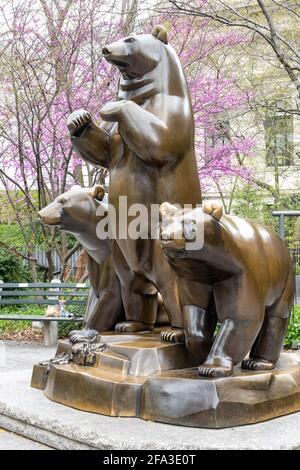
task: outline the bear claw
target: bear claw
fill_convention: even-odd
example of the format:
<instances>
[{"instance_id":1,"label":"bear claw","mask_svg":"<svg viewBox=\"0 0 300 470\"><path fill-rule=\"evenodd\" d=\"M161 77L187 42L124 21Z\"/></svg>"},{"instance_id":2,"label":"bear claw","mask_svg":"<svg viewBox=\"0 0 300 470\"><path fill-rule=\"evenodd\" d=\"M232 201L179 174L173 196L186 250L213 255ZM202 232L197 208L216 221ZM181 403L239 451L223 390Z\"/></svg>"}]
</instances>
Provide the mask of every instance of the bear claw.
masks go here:
<instances>
[{"instance_id":1,"label":"bear claw","mask_svg":"<svg viewBox=\"0 0 300 470\"><path fill-rule=\"evenodd\" d=\"M90 113L87 111L83 110L79 110L74 112L68 117L67 122L67 126L70 133L72 134L77 131L84 128L86 126L92 121L92 117Z\"/></svg>"},{"instance_id":2,"label":"bear claw","mask_svg":"<svg viewBox=\"0 0 300 470\"><path fill-rule=\"evenodd\" d=\"M223 378L232 375L232 369L227 367L217 366L209 366L204 364L204 365L199 366L198 371L199 375L203 377L214 378Z\"/></svg>"},{"instance_id":3,"label":"bear claw","mask_svg":"<svg viewBox=\"0 0 300 470\"><path fill-rule=\"evenodd\" d=\"M161 340L169 342L179 343L180 342L184 342L185 340L185 335L183 330L178 328L179 329L167 329L162 331L161 334Z\"/></svg>"},{"instance_id":4,"label":"bear claw","mask_svg":"<svg viewBox=\"0 0 300 470\"><path fill-rule=\"evenodd\" d=\"M271 362L267 361L263 359L250 358L243 361L242 360L241 368L247 370L253 370L257 371L262 370L272 370L275 368L275 364Z\"/></svg>"},{"instance_id":5,"label":"bear claw","mask_svg":"<svg viewBox=\"0 0 300 470\"><path fill-rule=\"evenodd\" d=\"M93 342L95 341L99 334L99 332L95 330L91 329L84 329L82 330L72 330L69 334L69 336L70 342L74 344L80 342L87 342L85 341Z\"/></svg>"},{"instance_id":6,"label":"bear claw","mask_svg":"<svg viewBox=\"0 0 300 470\"><path fill-rule=\"evenodd\" d=\"M115 331L129 333L134 333L142 331L150 331L153 329L153 325L149 325L141 322L135 321L129 321L125 322L121 322L115 325Z\"/></svg>"}]
</instances>

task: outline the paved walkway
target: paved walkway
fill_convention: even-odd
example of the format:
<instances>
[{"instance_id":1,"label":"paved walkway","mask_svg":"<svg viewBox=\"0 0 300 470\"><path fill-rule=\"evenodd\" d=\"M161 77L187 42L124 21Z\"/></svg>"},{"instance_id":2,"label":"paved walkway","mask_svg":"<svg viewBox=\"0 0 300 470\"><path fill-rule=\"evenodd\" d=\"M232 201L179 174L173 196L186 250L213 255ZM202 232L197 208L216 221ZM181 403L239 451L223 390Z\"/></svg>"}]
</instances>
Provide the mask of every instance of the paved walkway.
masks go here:
<instances>
[{"instance_id":1,"label":"paved walkway","mask_svg":"<svg viewBox=\"0 0 300 470\"><path fill-rule=\"evenodd\" d=\"M54 356L57 347L47 347L38 343L29 343L13 341L0 341L0 373L22 370L31 369L33 364L39 361L46 360Z\"/></svg>"},{"instance_id":2,"label":"paved walkway","mask_svg":"<svg viewBox=\"0 0 300 470\"><path fill-rule=\"evenodd\" d=\"M12 433L0 428L0 450L52 450L52 449L44 445L26 438L16 434Z\"/></svg>"},{"instance_id":3,"label":"paved walkway","mask_svg":"<svg viewBox=\"0 0 300 470\"><path fill-rule=\"evenodd\" d=\"M32 365L36 362L54 357L55 348L46 347L41 345L0 341L0 427L22 435L56 449L181 449L187 450L206 449L226 449L230 450L247 449L300 449L300 412L258 424L217 430L210 429L189 428L144 421L136 418L115 418L79 411L48 400L40 390L30 388ZM0 445L6 439L12 449L20 448L19 445L35 445L42 449L46 447L8 433L0 433Z\"/></svg>"},{"instance_id":4,"label":"paved walkway","mask_svg":"<svg viewBox=\"0 0 300 470\"><path fill-rule=\"evenodd\" d=\"M43 346L38 344L27 343L12 341L0 341L0 374L5 372L14 371L28 370L37 359L37 356L41 357L41 360L47 359L55 354L56 348ZM4 429L0 428L0 450L53 450L50 447L17 434L8 431Z\"/></svg>"}]
</instances>

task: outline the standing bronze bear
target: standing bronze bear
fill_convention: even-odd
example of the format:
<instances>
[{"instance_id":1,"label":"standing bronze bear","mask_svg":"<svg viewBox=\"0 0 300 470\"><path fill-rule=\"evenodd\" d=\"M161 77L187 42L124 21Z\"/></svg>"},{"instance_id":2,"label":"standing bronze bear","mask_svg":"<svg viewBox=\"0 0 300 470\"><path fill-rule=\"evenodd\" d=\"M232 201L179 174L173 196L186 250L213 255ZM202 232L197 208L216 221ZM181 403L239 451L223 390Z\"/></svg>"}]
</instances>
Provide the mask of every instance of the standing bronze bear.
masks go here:
<instances>
[{"instance_id":1,"label":"standing bronze bear","mask_svg":"<svg viewBox=\"0 0 300 470\"><path fill-rule=\"evenodd\" d=\"M234 216L222 215L222 207L212 205L211 210L199 208L186 214L166 202L161 207L161 213L164 224L162 230L162 246L167 258L179 277L207 283L210 287L210 294L216 310L203 310L201 315L197 310L185 325L186 342L188 349L199 357L199 374L206 377L224 377L232 374L234 366L242 361L242 368L250 370L274 370L281 351L294 297L294 276L292 260L286 246L276 233L263 225ZM202 249L190 250L186 249L186 241L191 238L190 226L184 224L184 217L203 225L196 228L203 231L204 243ZM217 336L213 336L217 321L222 324ZM250 350L249 360L244 358Z\"/></svg>"},{"instance_id":2,"label":"standing bronze bear","mask_svg":"<svg viewBox=\"0 0 300 470\"><path fill-rule=\"evenodd\" d=\"M121 73L121 78L117 101L106 104L99 113L105 122L100 127L94 123L90 114L84 110L76 111L69 116L67 123L74 149L88 162L106 167L110 169L109 203L115 208L118 222L121 211L119 196L127 196L128 207L138 203L145 204L150 215L151 204L159 204L167 200L172 203L196 205L201 202L201 194L194 149L194 126L193 115L187 83L181 64L174 50L168 43L166 30L162 26L158 26L149 34L129 36L103 48L103 54L106 60L118 68ZM162 254L159 240L151 239L150 230L154 223L149 215L147 227L141 237L135 240L128 236L123 238L119 234L119 226L116 227L117 236L112 246L114 262L122 286L129 285L128 272L132 271L153 283L161 294L173 328L162 333L162 338L175 341L183 337L181 329L183 325L182 311L175 274ZM133 302L126 310L127 321L117 325L116 330L136 332L153 326L154 317L138 311ZM180 288L182 304L187 304L185 283L183 279ZM203 292L203 296L207 296L206 287L199 285L198 290ZM127 227L132 219L129 215L127 221Z\"/></svg>"}]
</instances>

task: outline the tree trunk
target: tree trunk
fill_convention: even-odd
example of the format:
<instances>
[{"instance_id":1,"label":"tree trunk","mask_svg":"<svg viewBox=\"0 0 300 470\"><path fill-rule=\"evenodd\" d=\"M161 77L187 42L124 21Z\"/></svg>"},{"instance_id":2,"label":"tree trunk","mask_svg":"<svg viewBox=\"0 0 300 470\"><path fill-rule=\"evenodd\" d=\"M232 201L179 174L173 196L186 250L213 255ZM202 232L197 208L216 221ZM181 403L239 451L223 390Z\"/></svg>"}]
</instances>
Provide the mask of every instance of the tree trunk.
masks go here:
<instances>
[{"instance_id":1,"label":"tree trunk","mask_svg":"<svg viewBox=\"0 0 300 470\"><path fill-rule=\"evenodd\" d=\"M76 264L76 273L75 278L76 282L79 282L83 277L86 271L87 265L87 255L86 251L83 251L80 255Z\"/></svg>"},{"instance_id":2,"label":"tree trunk","mask_svg":"<svg viewBox=\"0 0 300 470\"><path fill-rule=\"evenodd\" d=\"M47 250L46 253L46 257L48 264L47 276L50 282L53 278L53 270L54 272L53 265L52 254L52 250Z\"/></svg>"}]
</instances>

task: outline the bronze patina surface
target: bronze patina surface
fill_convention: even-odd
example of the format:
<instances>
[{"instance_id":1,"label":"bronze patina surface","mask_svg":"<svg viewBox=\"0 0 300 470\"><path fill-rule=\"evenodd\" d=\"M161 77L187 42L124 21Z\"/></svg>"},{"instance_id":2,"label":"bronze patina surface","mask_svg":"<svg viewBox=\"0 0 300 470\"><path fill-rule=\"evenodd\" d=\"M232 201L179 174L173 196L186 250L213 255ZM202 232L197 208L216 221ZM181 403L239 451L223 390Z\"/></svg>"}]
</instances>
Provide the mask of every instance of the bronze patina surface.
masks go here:
<instances>
[{"instance_id":1,"label":"bronze patina surface","mask_svg":"<svg viewBox=\"0 0 300 470\"><path fill-rule=\"evenodd\" d=\"M97 345L92 345L88 351L86 346L77 349L71 363L65 360L73 347L68 341L59 343L56 360L48 365L36 365L33 372L32 386L43 389L46 396L52 400L81 410L113 416L137 417L148 420L180 425L213 428L220 428L255 423L300 410L300 368L296 361L286 354L282 355L275 370L254 372L235 368L231 377L220 379L212 379L200 377L196 366L197 362L192 359L184 344L161 342L159 329L149 333L123 334L115 332L102 334L97 352ZM83 365L83 355L88 358L87 365Z\"/></svg>"},{"instance_id":2,"label":"bronze patina surface","mask_svg":"<svg viewBox=\"0 0 300 470\"><path fill-rule=\"evenodd\" d=\"M131 282L123 286L122 292L119 278L115 269L111 251L111 244L109 238L99 239L96 232L97 224L103 219L108 207L108 196L103 187L98 184L91 188L83 188L76 186L58 197L54 201L39 212L39 216L42 223L73 234L87 252L88 260L87 265L91 287L86 308L85 325L82 330L74 330L70 335L71 341L76 342L90 339L101 332L113 329L118 322L125 319L123 301L129 303L131 310L144 311L144 318L150 318L159 323L166 323L168 319L155 287L137 274L128 270L127 276Z\"/></svg>"},{"instance_id":3,"label":"bronze patina surface","mask_svg":"<svg viewBox=\"0 0 300 470\"><path fill-rule=\"evenodd\" d=\"M121 282L121 286L130 284L130 271L135 271L154 284L160 293L169 316L173 332L168 330L162 334L163 339L174 341L184 338L182 331L178 330L183 327L182 309L178 289L184 304L188 302L185 296L184 279L178 287L175 274L162 253L159 240L151 239L150 233L152 224L150 206L167 201L171 203L195 205L201 203L201 193L194 148L194 126L193 113L186 78L176 52L168 42L166 29L159 25L149 34L129 36L103 48L103 54L106 60L119 69L121 76L117 101L108 103L103 107L100 113L104 122L98 127L87 110L74 111L68 118L68 127L73 147L85 160L95 165L100 165L110 170L109 201L115 208L117 216L116 239L112 245L112 249L116 270ZM139 239L122 238L119 233L120 196L126 196L128 207L141 202L148 210L148 218L143 225L144 231ZM132 308L132 297L128 302L124 302L126 321L116 327L122 331L139 331L145 329L145 324L153 325L155 320L154 316L146 315L146 311L138 308ZM198 282L198 293L202 288L204 299L199 306L206 302L206 286L201 286ZM128 214L126 228L132 219Z\"/></svg>"},{"instance_id":4,"label":"bronze patina surface","mask_svg":"<svg viewBox=\"0 0 300 470\"><path fill-rule=\"evenodd\" d=\"M292 263L287 249L277 235L266 227L237 217L222 215L222 207L199 208L201 193L195 157L193 113L184 72L175 51L168 43L166 30L158 25L151 33L127 37L103 48L104 58L118 68L121 74L117 100L106 104L100 112L103 122L99 127L87 110L72 112L67 123L73 147L86 161L110 169L110 178L108 200L115 212L115 237L105 241L98 239L95 228L99 221L96 208L106 203L103 188L66 193L39 214L43 221L73 233L89 253L89 269L94 298L100 310L88 305L87 331L96 330L96 336L75 332L71 339L90 340L75 345L68 341L60 343L56 357L47 363L36 364L33 371L32 386L43 390L47 397L62 404L83 410L113 416L129 416L179 425L218 428L258 422L300 410L300 366L288 356L280 354L293 300L294 282ZM189 251L186 247L189 231L181 219L181 213L192 219L197 210L201 212L197 228L204 233L204 246ZM127 231L134 218L121 204L120 198L125 196L128 209L139 203L146 209L139 236L134 239ZM157 290L161 295L171 323L169 329L153 329L157 313ZM152 204L161 205L163 242L153 236L152 228L159 227L159 221L152 222ZM175 209L172 205L190 205L190 210ZM119 322L118 315L123 307L125 319ZM183 229L184 237L177 237L177 228ZM174 209L180 220L174 224ZM103 333L105 329L115 327L116 331ZM218 322L222 325L216 334L216 327Z\"/></svg>"},{"instance_id":5,"label":"bronze patina surface","mask_svg":"<svg viewBox=\"0 0 300 470\"><path fill-rule=\"evenodd\" d=\"M244 369L255 370L267 370L274 369L281 352L294 298L294 272L292 260L288 250L281 238L271 229L253 221L222 214L222 206L213 206L210 215L207 209L197 208L185 214L179 209L167 203L161 206L161 211L164 218L164 226L162 230L162 243L163 249L170 263L178 275L187 279L205 281L211 289L211 304L213 308L201 311L188 309L185 313L185 330L187 347L194 356L199 358L199 375L210 377L224 377L233 374L233 367L241 362ZM203 234L203 245L200 249L188 250L186 243L189 238L189 229L186 225L183 230L180 222L185 217L197 221L197 231ZM217 321L221 323L220 331L214 337L214 332ZM249 351L250 357L244 360Z\"/></svg>"}]
</instances>

